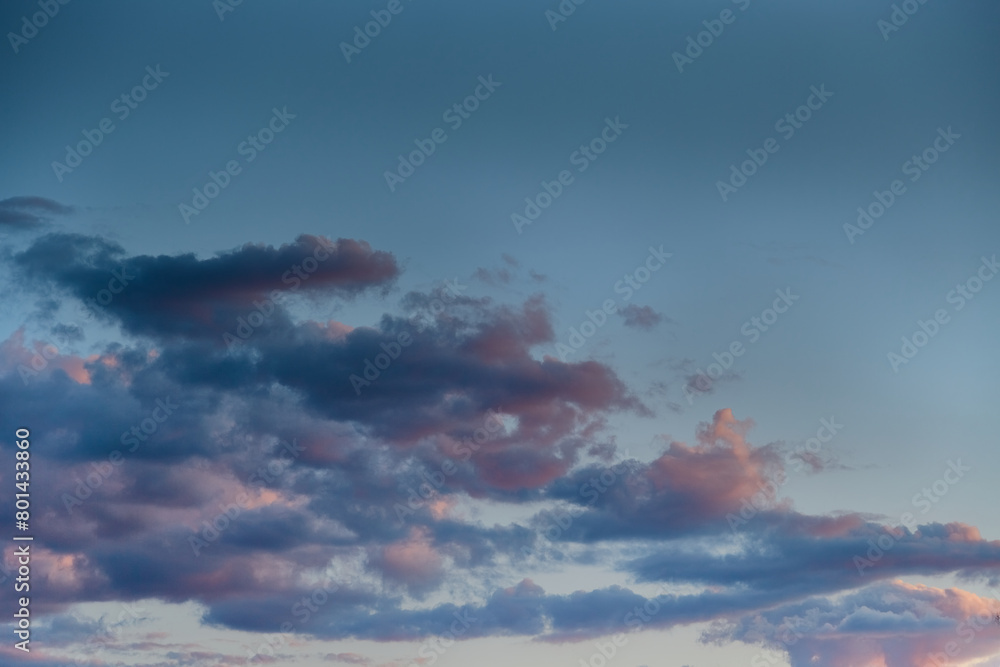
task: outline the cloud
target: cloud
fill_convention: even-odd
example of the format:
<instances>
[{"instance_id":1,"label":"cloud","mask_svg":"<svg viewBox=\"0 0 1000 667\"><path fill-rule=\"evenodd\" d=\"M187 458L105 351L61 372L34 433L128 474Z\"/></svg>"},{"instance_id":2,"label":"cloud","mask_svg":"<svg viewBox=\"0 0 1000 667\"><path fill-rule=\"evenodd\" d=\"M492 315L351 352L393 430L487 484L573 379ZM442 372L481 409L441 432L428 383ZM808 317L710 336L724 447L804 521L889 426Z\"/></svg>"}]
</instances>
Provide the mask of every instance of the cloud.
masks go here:
<instances>
[{"instance_id":1,"label":"cloud","mask_svg":"<svg viewBox=\"0 0 1000 667\"><path fill-rule=\"evenodd\" d=\"M488 285L496 286L501 285L508 285L513 279L513 274L506 268L492 270L480 268L473 274L476 279ZM511 265L516 267L516 264Z\"/></svg>"},{"instance_id":2,"label":"cloud","mask_svg":"<svg viewBox=\"0 0 1000 667\"><path fill-rule=\"evenodd\" d=\"M82 384L89 384L91 380L89 372L86 367L87 363L94 361L96 357L86 359L70 354L62 354L56 346L42 341L34 341L29 345L25 339L25 329L21 327L13 332L7 340L0 342L0 368L17 374L24 382L44 371L52 372L58 369L75 382ZM73 339L74 329L68 327L60 333L70 334Z\"/></svg>"},{"instance_id":3,"label":"cloud","mask_svg":"<svg viewBox=\"0 0 1000 667\"><path fill-rule=\"evenodd\" d=\"M770 503L776 500L770 481L784 472L778 446L752 447L745 437L752 426L751 420L737 420L730 409L716 411L711 422L701 425L693 446L667 438L666 451L648 463L635 466L619 481L604 485L601 466L584 469L552 486L550 495L564 500L588 505L592 508L578 517L570 528L563 532L563 539L589 541L637 537L678 537L700 531L711 525L726 524L726 514L739 511L744 500L764 492ZM608 486L606 491L598 493L602 486Z\"/></svg>"},{"instance_id":4,"label":"cloud","mask_svg":"<svg viewBox=\"0 0 1000 667\"><path fill-rule=\"evenodd\" d=\"M324 660L335 662L341 662L349 664L367 665L372 662L370 659L355 653L331 653L324 656Z\"/></svg>"},{"instance_id":5,"label":"cloud","mask_svg":"<svg viewBox=\"0 0 1000 667\"><path fill-rule=\"evenodd\" d=\"M737 381L741 376L737 373L733 371L725 371L713 378L704 373L697 373L689 375L684 378L685 384L684 396L696 396L700 394L710 395L714 394L718 384Z\"/></svg>"},{"instance_id":6,"label":"cloud","mask_svg":"<svg viewBox=\"0 0 1000 667\"><path fill-rule=\"evenodd\" d=\"M415 527L407 538L389 544L382 548L374 560L374 564L386 577L408 586L413 590L431 589L442 581L445 561L441 554L433 547L429 533L426 529Z\"/></svg>"},{"instance_id":7,"label":"cloud","mask_svg":"<svg viewBox=\"0 0 1000 667\"><path fill-rule=\"evenodd\" d=\"M20 196L0 200L0 228L27 229L38 227L54 215L65 215L73 212L73 208L43 197L27 196Z\"/></svg>"},{"instance_id":8,"label":"cloud","mask_svg":"<svg viewBox=\"0 0 1000 667\"><path fill-rule=\"evenodd\" d=\"M258 310L265 315L265 330L279 331L289 325L286 309L272 300L291 293L351 299L374 287L386 291L400 274L394 256L383 251L374 251L367 243L346 239L332 240L303 234L292 243L277 247L251 244L201 260L192 254L175 256L128 256L121 246L98 237L57 233L37 238L31 247L15 256L15 262L35 284L53 284L120 323L126 333L172 340L211 340L223 344L223 333L237 331L238 319ZM102 291L108 292L108 298L94 305Z\"/></svg>"},{"instance_id":9,"label":"cloud","mask_svg":"<svg viewBox=\"0 0 1000 667\"><path fill-rule=\"evenodd\" d=\"M34 282L53 282L84 302L93 298L118 272L129 281L104 310L128 334L147 338L158 347L155 359L128 369L129 375L142 374L178 395L195 387L240 399L277 385L298 393L301 406L318 418L356 424L370 435L406 447L431 436L457 456L455 443L471 437L488 410L501 410L515 418L518 428L475 452L469 463L477 472L471 493L541 486L570 468L583 444L571 438L596 426L604 412L626 410L649 413L606 366L593 362L567 364L551 359L535 360L531 348L552 340L552 328L544 299L534 296L519 308L492 305L488 300L454 296L444 313L431 310L430 325L386 314L376 328L293 322L284 307L268 301L268 288L282 276L306 292L350 298L372 287L385 288L399 272L392 257L361 242L340 240L331 246L307 235L281 248L246 246L204 261L191 256L127 257L121 247L94 237L54 234L42 238L14 259ZM364 386L369 364L404 335L414 341L379 378L375 389ZM234 350L225 345L224 335L237 330L237 321L264 309L270 316ZM314 271L301 279L295 270L324 246L329 257L313 264ZM435 296L410 293L403 303L409 309L434 302ZM112 370L96 368L108 382L114 383ZM473 482L473 477L465 473L457 478Z\"/></svg>"},{"instance_id":10,"label":"cloud","mask_svg":"<svg viewBox=\"0 0 1000 667\"><path fill-rule=\"evenodd\" d=\"M813 516L801 514L778 491L787 461L782 443L752 443L753 421L720 408L685 441L665 434L648 460L632 459L607 426L622 415L653 415L610 366L595 362L565 363L539 352L554 340L550 307L542 293L509 304L441 288L407 293L374 323L309 319L310 307L336 299L381 298L401 274L393 255L358 241L303 236L281 247L249 245L210 257L132 255L100 237L50 233L13 258L29 290L55 290L78 304L94 297L118 273L127 282L100 315L118 334L82 356L58 352L26 383L17 370L43 350L20 329L0 346L0 429L11 433L23 423L46 424L46 444L32 456L46 473L33 480L38 544L32 575L41 583L32 610L54 620L68 643L88 629L64 615L76 603L151 599L202 604L205 624L272 633L322 581L331 585L327 598L301 632L329 639L414 640L450 632L455 623L468 623L462 637L525 636L556 643L633 629L637 605L657 608L649 628L727 619L737 622L818 596L853 595L897 577L954 574L970 578L995 576L1000 566L1000 542L984 540L975 526L955 523L892 529L857 513ZM635 584L661 584L662 592L651 596L621 585L550 595L526 575L568 563L606 566ZM221 336L263 303L284 274L294 285L301 309L274 303L267 321L234 346ZM906 633L907 615L886 616L882 606L842 621L845 629L877 627L886 634ZM488 525L466 510L471 500L524 518ZM206 532L242 496L241 506L196 554L189 540ZM83 347L88 331L64 326L62 335ZM464 591L463 604L441 603L443 594ZM178 650L178 660L197 661L198 647ZM173 406L165 420L151 418L166 399ZM0 511L13 512L12 497L2 497ZM9 547L3 554L8 572L14 561Z\"/></svg>"},{"instance_id":11,"label":"cloud","mask_svg":"<svg viewBox=\"0 0 1000 667\"><path fill-rule=\"evenodd\" d=\"M992 621L1000 602L959 589L943 589L892 581L870 586L834 601L824 598L814 598L778 607L734 621L719 623L702 637L704 642L742 641L785 652L793 667L856 667L864 665L902 665L922 667L967 664L972 660L993 655L1000 649L1000 627Z\"/></svg>"},{"instance_id":12,"label":"cloud","mask_svg":"<svg viewBox=\"0 0 1000 667\"><path fill-rule=\"evenodd\" d=\"M618 314L625 319L624 325L628 327L646 330L651 330L664 320L662 314L658 313L648 306L639 306L634 303L618 309Z\"/></svg>"}]
</instances>

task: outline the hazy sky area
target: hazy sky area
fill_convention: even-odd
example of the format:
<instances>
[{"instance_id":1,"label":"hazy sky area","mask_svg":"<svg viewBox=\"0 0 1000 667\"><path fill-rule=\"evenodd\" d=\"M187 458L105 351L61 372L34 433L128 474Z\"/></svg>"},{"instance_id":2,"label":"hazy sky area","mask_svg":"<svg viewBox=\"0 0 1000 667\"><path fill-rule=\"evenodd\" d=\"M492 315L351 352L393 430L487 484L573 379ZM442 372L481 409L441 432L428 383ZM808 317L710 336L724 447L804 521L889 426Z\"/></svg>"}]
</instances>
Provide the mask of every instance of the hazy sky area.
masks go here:
<instances>
[{"instance_id":1,"label":"hazy sky area","mask_svg":"<svg viewBox=\"0 0 1000 667\"><path fill-rule=\"evenodd\" d=\"M1000 5L985 0L660 2L572 0L306 2L13 0L0 4L0 128L0 514L11 528L2 543L0 664L39 667L247 667L261 665L667 667L1000 667L1000 521L997 516L1000 289L1000 131ZM30 535L30 589L17 583L21 540ZM29 489L28 526L19 529L15 494ZM13 616L30 609L30 644Z\"/></svg>"}]
</instances>

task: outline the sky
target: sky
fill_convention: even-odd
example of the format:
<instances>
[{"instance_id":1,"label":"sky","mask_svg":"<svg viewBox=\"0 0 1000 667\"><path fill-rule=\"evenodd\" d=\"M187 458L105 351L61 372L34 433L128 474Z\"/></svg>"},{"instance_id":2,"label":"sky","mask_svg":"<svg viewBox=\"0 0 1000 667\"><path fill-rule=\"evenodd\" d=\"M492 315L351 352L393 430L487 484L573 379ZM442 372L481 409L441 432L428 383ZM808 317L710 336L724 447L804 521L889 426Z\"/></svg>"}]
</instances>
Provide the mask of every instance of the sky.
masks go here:
<instances>
[{"instance_id":1,"label":"sky","mask_svg":"<svg viewBox=\"0 0 1000 667\"><path fill-rule=\"evenodd\" d=\"M38 667L320 665L387 667L530 664L602 667L863 667L1000 666L1000 530L991 471L1000 465L994 409L1000 397L998 228L1000 7L991 2L587 1L144 2L12 1L1 4L0 187L0 506L11 527L2 544L3 664ZM27 527L19 528L15 493L28 493ZM30 551L30 581L16 581L25 547ZM30 635L17 636L20 609L29 609Z\"/></svg>"}]
</instances>

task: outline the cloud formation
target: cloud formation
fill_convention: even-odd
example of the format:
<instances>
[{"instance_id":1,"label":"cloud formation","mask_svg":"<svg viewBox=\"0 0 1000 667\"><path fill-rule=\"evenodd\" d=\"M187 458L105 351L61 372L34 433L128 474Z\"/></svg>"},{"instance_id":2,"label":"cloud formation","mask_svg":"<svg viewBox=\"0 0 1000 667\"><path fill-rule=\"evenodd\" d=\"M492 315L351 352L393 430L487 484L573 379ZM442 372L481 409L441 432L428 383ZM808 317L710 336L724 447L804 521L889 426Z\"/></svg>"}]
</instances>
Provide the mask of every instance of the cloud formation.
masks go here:
<instances>
[{"instance_id":1,"label":"cloud formation","mask_svg":"<svg viewBox=\"0 0 1000 667\"><path fill-rule=\"evenodd\" d=\"M994 655L1000 648L1000 625L994 622L994 616L1000 609L1000 601L953 588L942 589L895 580L874 585L834 601L827 598L811 598L717 625L702 639L709 642L738 641L757 644L787 653L793 667L854 667L872 665L893 665L925 667L966 664L973 660Z\"/></svg>"},{"instance_id":2,"label":"cloud formation","mask_svg":"<svg viewBox=\"0 0 1000 667\"><path fill-rule=\"evenodd\" d=\"M59 352L28 380L17 370L42 350L21 328L0 345L0 393L6 400L0 430L41 422L49 432L36 464L47 473L33 482L40 523L33 576L40 587L33 608L68 639L91 630L64 615L78 603L147 600L202 604L205 623L241 630L272 633L322 581L325 601L295 631L326 639L421 640L463 623L463 637L524 636L553 643L636 629L636 609L656 608L643 629L719 620L712 641L756 641L799 612L802 640L787 651L799 665L820 651L831 666L921 659L897 641L924 629L926 651L986 602L889 581L912 576L995 577L1000 566L1000 542L984 540L976 528L959 522L894 528L859 513L813 516L800 513L779 493L787 462L782 443L752 443L753 421L723 407L687 441L662 435L657 453L643 462L620 450L608 424L617 416L653 416L610 366L590 360L567 364L539 352L555 339L546 298L539 293L512 305L441 290L408 293L374 323L310 320L311 305L387 296L401 274L395 257L362 241L303 236L281 247L248 245L210 257L129 255L121 246L91 235L48 234L14 257L27 292L56 290L81 307L117 276L121 288L99 314L120 336L82 353ZM630 583L560 594L546 592L530 575L563 563L609 566ZM268 315L235 345L223 339L241 318L266 309ZM466 511L473 502L523 516L487 524ZM361 392L352 381L381 355L387 358ZM967 655L985 655L993 635L983 630ZM299 308L272 296L286 277ZM335 652L329 660L364 665L366 657ZM849 598L871 602L864 613L844 606ZM441 602L442 593L463 590L465 601ZM639 593L649 583L661 585L660 594ZM751 518L741 514L751 498L757 510ZM72 340L83 347L87 331Z\"/></svg>"}]
</instances>

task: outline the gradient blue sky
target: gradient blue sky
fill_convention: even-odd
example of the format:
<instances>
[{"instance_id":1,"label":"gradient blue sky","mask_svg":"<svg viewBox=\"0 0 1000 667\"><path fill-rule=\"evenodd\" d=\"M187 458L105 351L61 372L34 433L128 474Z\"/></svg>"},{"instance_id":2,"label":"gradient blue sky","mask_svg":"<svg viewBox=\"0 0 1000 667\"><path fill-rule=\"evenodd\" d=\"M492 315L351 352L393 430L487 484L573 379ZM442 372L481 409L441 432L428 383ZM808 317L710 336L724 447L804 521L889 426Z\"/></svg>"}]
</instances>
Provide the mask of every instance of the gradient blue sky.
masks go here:
<instances>
[{"instance_id":1,"label":"gradient blue sky","mask_svg":"<svg viewBox=\"0 0 1000 667\"><path fill-rule=\"evenodd\" d=\"M298 554L287 561L309 576L346 576L380 610L479 604L530 579L549 597L594 594L572 621L552 611L545 624L523 631L515 622L457 644L437 664L578 664L608 637L594 629L600 607L625 590L652 597L657 577L670 579L671 594L731 592L747 604L678 618L632 635L613 665L745 665L761 650L751 633L819 595L839 630L811 655L779 652L777 665L927 665L855 612L866 606L901 637L929 637L925 655L963 620L934 591L957 586L990 599L1000 565L1000 523L990 476L999 465L996 420L1000 281L988 282L960 311L946 299L1000 249L999 6L928 0L887 40L878 21L890 20L892 2L586 2L553 30L544 13L558 2L402 2L403 11L348 64L339 47L386 2L244 2L220 19L211 1L69 3L18 50L0 48L6 103L0 106L2 418L4 433L28 422L37 440L39 488L52 489L35 518L39 542L69 519L59 496L86 462L118 444L96 427L54 415L89 410L111 435L136 422L151 409L155 391L187 392L190 418L171 436L186 444L157 465L224 474L245 469L215 440L241 427L232 416L263 410L258 401L290 414L244 427L266 438L312 438L331 451L295 466L274 491L283 510L311 520L345 520L325 510L340 474L357 482L339 499L357 501L368 476L398 467L433 470L443 444L481 422L487 408L511 408L504 444L528 466L555 452L567 466L538 480L499 454L441 496L455 516L424 516L426 534L375 528L356 543L332 546L309 528L308 568ZM199 594L183 567L163 576L162 589L118 581L103 585L115 540L158 540L160 524L192 519L147 515L147 497L108 494L81 510L95 532L53 546L50 559L91 556L88 584L74 588L52 572L48 647L45 626L37 632L48 663L60 664L122 601L143 600L149 616L124 645L95 658L132 664L238 665L241 649L266 634L225 615L232 593ZM449 571L436 579L427 573L391 570L393 549L431 559L472 547L470 533L529 526L613 446L636 460L636 477L665 484L652 503L680 503L697 525L675 539L650 507L648 526L627 511L628 492L603 504L593 532L567 546L568 561L507 562L493 535L477 546L497 558L446 561ZM824 533L829 553L864 542L913 511L926 525L914 549L935 565L893 561L892 578L860 582L857 575L753 605L753 576L719 556L722 577L650 574L636 563L661 557L668 572L698 549L763 557L776 543ZM726 515L725 487L709 485L689 497L669 486L664 469L692 476L739 459L747 477L774 475L788 455L833 416L844 428L811 460L811 474L789 472L750 546L717 522ZM228 328L319 237L362 241L308 295L290 297L252 372L238 368L213 327ZM437 318L418 362L394 365L350 409L334 405L379 342L449 279L466 286L463 303ZM411 665L431 624L393 642L337 616L305 630L282 664L323 665L331 654L357 654L374 665ZM85 320L80 304L122 263L140 273L102 321ZM633 320L613 314L583 348L560 361L557 346L608 299L635 307ZM393 192L383 177L415 141L445 127L449 139ZM188 225L177 209L210 174L239 159L243 171ZM541 187L569 168L575 182L521 234L510 220ZM116 129L61 182L52 171L70 143L112 117ZM894 371L886 357L939 308L951 319L911 361ZM747 183L723 202L716 184L771 136L780 147ZM926 514L914 509L913 496L941 477L950 459L973 468ZM672 55L728 8L736 19L680 73ZM862 235L850 242L858 210L900 178L907 191ZM581 174L570 155L617 117L629 127ZM491 76L502 85L456 131L441 114ZM245 138L270 120L274 107L296 115L250 163L237 152ZM800 298L752 345L740 329L787 289ZM627 303L614 286L645 262L653 246L673 255ZM123 121L110 108L154 66L170 74ZM1000 640L986 631L950 664L1000 665ZM960 136L913 182L901 169L948 128ZM774 125L808 100L813 86L833 95L788 139ZM747 352L708 390L696 379L733 341L743 341ZM164 487L165 504L209 516L216 500ZM17 368L48 343L60 354L39 376L23 382ZM35 2L7 2L0 9L5 34L39 9ZM281 551L231 544L225 558L281 562ZM802 525L843 515L847 532L809 532ZM254 592L281 606L304 582ZM550 381L543 409L530 407L536 372ZM672 441L708 448L695 461L671 450ZM526 375L504 380L480 370L498 364ZM816 563L802 543L778 550ZM477 364L464 368L463 344L476 351ZM130 468L118 471L124 480L155 473Z\"/></svg>"}]
</instances>

